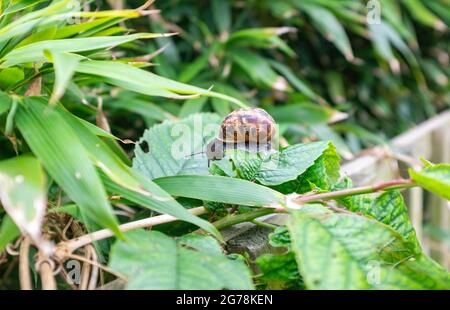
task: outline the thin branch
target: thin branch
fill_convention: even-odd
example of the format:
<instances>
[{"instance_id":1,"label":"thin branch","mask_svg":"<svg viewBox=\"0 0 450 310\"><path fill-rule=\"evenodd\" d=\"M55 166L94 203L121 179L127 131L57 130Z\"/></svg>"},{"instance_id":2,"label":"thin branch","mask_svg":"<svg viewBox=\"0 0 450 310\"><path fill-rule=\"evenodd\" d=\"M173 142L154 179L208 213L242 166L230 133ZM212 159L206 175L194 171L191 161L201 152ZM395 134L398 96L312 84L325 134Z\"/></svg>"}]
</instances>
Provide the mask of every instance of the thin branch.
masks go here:
<instances>
[{"instance_id":1,"label":"thin branch","mask_svg":"<svg viewBox=\"0 0 450 310\"><path fill-rule=\"evenodd\" d=\"M88 287L88 290L95 290L97 286L97 283L99 271L99 267L95 265L93 265L92 268L91 276ZM95 249L92 245L88 245L86 248L90 251L92 261L98 261L98 257Z\"/></svg>"},{"instance_id":2,"label":"thin branch","mask_svg":"<svg viewBox=\"0 0 450 310\"><path fill-rule=\"evenodd\" d=\"M20 286L22 290L32 290L32 284L29 265L29 258L30 240L28 236L25 236L21 242L19 258L19 274Z\"/></svg>"},{"instance_id":3,"label":"thin branch","mask_svg":"<svg viewBox=\"0 0 450 310\"><path fill-rule=\"evenodd\" d=\"M301 195L293 200L297 201L295 202L301 203L317 201L324 200L329 200L349 196L365 194L372 193L380 191L407 188L417 186L411 179L398 179L393 181L382 182L369 186L365 186L352 188L336 191L304 196Z\"/></svg>"},{"instance_id":4,"label":"thin branch","mask_svg":"<svg viewBox=\"0 0 450 310\"><path fill-rule=\"evenodd\" d=\"M114 233L109 229L104 229L88 234L82 236L68 241L64 241L57 245L55 256L59 258L65 257L69 254L73 253L77 249L93 242L114 236ZM140 228L144 228L166 223L178 220L178 218L165 214L140 220L123 224L119 226L119 230L123 232ZM207 212L204 207L198 207L187 210L192 214L195 215L201 215Z\"/></svg>"},{"instance_id":5,"label":"thin branch","mask_svg":"<svg viewBox=\"0 0 450 310\"><path fill-rule=\"evenodd\" d=\"M86 290L88 286L89 278L90 280L91 265L90 263L84 262L82 267L81 274L81 281L79 286L79 290ZM85 256L86 254L86 259L90 260L90 253L88 249L86 247Z\"/></svg>"},{"instance_id":6,"label":"thin branch","mask_svg":"<svg viewBox=\"0 0 450 310\"><path fill-rule=\"evenodd\" d=\"M385 182L381 182L371 186L365 186L324 193L303 195L299 195L289 199L296 207L300 207L300 204L317 201L324 201L352 195L357 195L381 191L413 187L417 185L411 179L399 179ZM114 236L114 233L109 229L104 229L67 241L63 241L58 244L54 256L58 259L63 259L70 256L76 250L93 242ZM270 205L258 209L254 211L236 215L229 215L213 223L216 228L221 229L243 222L250 222L256 218L265 215L278 212L282 213L286 211L286 207L279 205ZM164 214L120 225L119 230L123 232L140 228L144 228L175 221L180 219L169 215ZM198 207L187 210L194 215L202 215L208 211L203 207Z\"/></svg>"},{"instance_id":7,"label":"thin branch","mask_svg":"<svg viewBox=\"0 0 450 310\"><path fill-rule=\"evenodd\" d=\"M40 265L39 272L41 279L42 289L45 290L56 290L56 284L51 264L47 261L43 261Z\"/></svg>"}]
</instances>

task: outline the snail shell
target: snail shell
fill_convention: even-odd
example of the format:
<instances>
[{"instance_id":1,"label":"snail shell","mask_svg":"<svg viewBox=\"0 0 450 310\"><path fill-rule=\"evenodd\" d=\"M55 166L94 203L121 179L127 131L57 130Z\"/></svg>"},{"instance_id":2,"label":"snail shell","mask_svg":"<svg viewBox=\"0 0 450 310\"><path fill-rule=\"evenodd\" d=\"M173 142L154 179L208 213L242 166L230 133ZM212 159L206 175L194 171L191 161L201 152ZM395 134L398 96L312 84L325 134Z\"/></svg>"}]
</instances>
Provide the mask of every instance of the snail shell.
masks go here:
<instances>
[{"instance_id":1,"label":"snail shell","mask_svg":"<svg viewBox=\"0 0 450 310\"><path fill-rule=\"evenodd\" d=\"M232 112L226 116L221 125L219 135L207 145L206 152L208 160L219 160L223 158L225 149L230 147L237 148L243 147L247 149L259 151L271 149L271 139L275 136L276 128L275 122L271 116L264 110L259 108L253 108L251 109L239 109Z\"/></svg>"},{"instance_id":2,"label":"snail shell","mask_svg":"<svg viewBox=\"0 0 450 310\"><path fill-rule=\"evenodd\" d=\"M219 139L228 143L251 142L255 142L259 144L263 144L270 141L275 132L275 122L271 116L264 110L259 108L254 108L252 109L242 109L236 110L227 115L221 125Z\"/></svg>"}]
</instances>

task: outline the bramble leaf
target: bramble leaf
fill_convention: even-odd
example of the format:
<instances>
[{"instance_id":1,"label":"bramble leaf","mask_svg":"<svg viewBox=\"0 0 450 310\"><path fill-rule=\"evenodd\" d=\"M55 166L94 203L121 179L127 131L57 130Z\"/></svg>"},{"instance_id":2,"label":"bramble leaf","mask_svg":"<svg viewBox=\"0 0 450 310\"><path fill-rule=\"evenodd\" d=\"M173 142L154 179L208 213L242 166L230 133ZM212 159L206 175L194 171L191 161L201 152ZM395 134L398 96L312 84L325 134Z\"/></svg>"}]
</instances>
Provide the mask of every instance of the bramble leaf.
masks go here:
<instances>
[{"instance_id":1,"label":"bramble leaf","mask_svg":"<svg viewBox=\"0 0 450 310\"><path fill-rule=\"evenodd\" d=\"M127 289L180 289L184 290L203 289L252 289L253 286L248 268L241 261L232 261L225 256L204 251L200 252L183 247L171 238L157 231L148 232L141 230L126 233L127 241L117 241L112 248L110 266L114 270L126 276L128 281Z\"/></svg>"}]
</instances>

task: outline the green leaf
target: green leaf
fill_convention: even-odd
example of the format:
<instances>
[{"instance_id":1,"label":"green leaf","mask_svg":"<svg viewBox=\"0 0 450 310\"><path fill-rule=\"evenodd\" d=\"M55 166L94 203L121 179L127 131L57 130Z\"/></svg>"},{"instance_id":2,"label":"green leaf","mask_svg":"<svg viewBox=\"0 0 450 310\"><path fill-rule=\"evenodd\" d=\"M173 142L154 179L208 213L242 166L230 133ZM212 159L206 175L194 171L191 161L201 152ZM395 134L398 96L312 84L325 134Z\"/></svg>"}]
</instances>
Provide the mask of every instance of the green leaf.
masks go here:
<instances>
[{"instance_id":1,"label":"green leaf","mask_svg":"<svg viewBox=\"0 0 450 310\"><path fill-rule=\"evenodd\" d=\"M174 118L172 115L157 105L149 101L138 98L133 95L123 95L119 94L118 98L113 98L113 100L106 102L104 106L110 106L116 109L121 109L136 113L141 115L147 119L151 119L159 121L165 121L163 120ZM201 97L203 99L207 97Z\"/></svg>"},{"instance_id":2,"label":"green leaf","mask_svg":"<svg viewBox=\"0 0 450 310\"><path fill-rule=\"evenodd\" d=\"M404 0L403 3L414 17L418 20L425 25L433 27L442 30L447 29L447 26L435 15L424 6L420 0Z\"/></svg>"},{"instance_id":3,"label":"green leaf","mask_svg":"<svg viewBox=\"0 0 450 310\"><path fill-rule=\"evenodd\" d=\"M55 77L55 81L52 94L50 99L50 103L54 103L62 97L75 71L75 69L78 64L84 57L74 54L64 52L60 52L49 50L49 54L47 58L50 58L54 65Z\"/></svg>"},{"instance_id":4,"label":"green leaf","mask_svg":"<svg viewBox=\"0 0 450 310\"><path fill-rule=\"evenodd\" d=\"M181 236L176 241L181 245L197 250L197 251L206 253L212 255L222 255L223 251L220 245L217 240L211 237L196 233L192 233Z\"/></svg>"},{"instance_id":5,"label":"green leaf","mask_svg":"<svg viewBox=\"0 0 450 310\"><path fill-rule=\"evenodd\" d=\"M283 226L281 226L276 228L273 232L269 234L269 244L274 247L289 247L291 243L291 239L287 227Z\"/></svg>"},{"instance_id":6,"label":"green leaf","mask_svg":"<svg viewBox=\"0 0 450 310\"><path fill-rule=\"evenodd\" d=\"M39 246L43 244L41 232L41 226L44 218L46 207L46 193L45 176L41 166L37 159L30 156L25 155L16 158L0 161L0 200L5 210L22 232L28 234Z\"/></svg>"},{"instance_id":7,"label":"green leaf","mask_svg":"<svg viewBox=\"0 0 450 310\"><path fill-rule=\"evenodd\" d=\"M249 270L242 262L230 260L222 255L194 251L181 246L174 240L159 232L137 230L126 234L127 241L117 241L112 248L110 266L114 270L125 275L128 281L127 289L165 289L169 290L178 289L184 290L207 289L253 289Z\"/></svg>"},{"instance_id":8,"label":"green leaf","mask_svg":"<svg viewBox=\"0 0 450 310\"><path fill-rule=\"evenodd\" d=\"M155 179L155 183L172 195L210 201L249 206L267 206L275 204L284 204L283 195L273 190L257 184L243 180L219 176L181 175L180 176L166 177Z\"/></svg>"},{"instance_id":9,"label":"green leaf","mask_svg":"<svg viewBox=\"0 0 450 310\"><path fill-rule=\"evenodd\" d=\"M10 97L5 93L0 91L0 115L1 115L7 111L8 111L11 105L12 101Z\"/></svg>"},{"instance_id":10,"label":"green leaf","mask_svg":"<svg viewBox=\"0 0 450 310\"><path fill-rule=\"evenodd\" d=\"M304 4L300 1L296 1L299 7L307 13L311 18L313 22L317 28L327 40L331 41L342 53L348 61L352 61L354 58L352 48L348 37L342 25L339 21L330 11L319 6L309 4Z\"/></svg>"},{"instance_id":11,"label":"green leaf","mask_svg":"<svg viewBox=\"0 0 450 310\"><path fill-rule=\"evenodd\" d=\"M226 48L235 47L244 47L263 48L272 49L277 48L282 51L287 55L291 57L295 57L295 53L279 36L285 33L291 32L295 32L296 29L291 27L268 27L264 28L251 28L239 30L232 33L226 43Z\"/></svg>"},{"instance_id":12,"label":"green leaf","mask_svg":"<svg viewBox=\"0 0 450 310\"><path fill-rule=\"evenodd\" d=\"M211 91L181 83L156 75L152 73L123 63L111 61L98 61L93 60L81 62L75 70L78 72L102 77L107 82L126 89L146 95L168 97L168 98L185 99L191 97L200 95L220 98L231 102L241 107L245 107L245 104L235 98ZM131 80L129 77L133 77Z\"/></svg>"},{"instance_id":13,"label":"green leaf","mask_svg":"<svg viewBox=\"0 0 450 310\"><path fill-rule=\"evenodd\" d=\"M230 3L226 1L218 0L212 0L212 7L211 5L212 12L212 16L215 23L217 29L219 33L228 32L230 31L231 21L231 10Z\"/></svg>"},{"instance_id":14,"label":"green leaf","mask_svg":"<svg viewBox=\"0 0 450 310\"><path fill-rule=\"evenodd\" d=\"M299 270L302 275L308 289L442 289L449 288L450 282L449 274L433 265L432 261L420 254L415 254L414 248L392 229L385 225L361 216L344 214L336 214L319 205L307 208L292 212L288 225L292 240L292 248L296 255ZM431 266L433 272L423 272L427 266Z\"/></svg>"},{"instance_id":15,"label":"green leaf","mask_svg":"<svg viewBox=\"0 0 450 310\"><path fill-rule=\"evenodd\" d=\"M103 49L144 38L154 38L164 36L162 34L138 33L136 34L121 36L101 37L83 38L79 38L56 40L50 40L42 41L27 45L13 50L1 59L2 63L0 67L4 68L13 66L18 64L32 62L43 62L47 59L44 54L44 50L49 50L53 53L73 53L93 50L98 49Z\"/></svg>"},{"instance_id":16,"label":"green leaf","mask_svg":"<svg viewBox=\"0 0 450 310\"><path fill-rule=\"evenodd\" d=\"M6 90L15 85L24 79L24 74L23 70L17 67L10 67L12 68L7 68L1 71L0 74L0 88L4 89Z\"/></svg>"},{"instance_id":17,"label":"green leaf","mask_svg":"<svg viewBox=\"0 0 450 310\"><path fill-rule=\"evenodd\" d=\"M7 215L5 215L2 220L1 224L0 225L0 253L4 250L8 243L12 242L13 241L19 236L20 236L20 230L16 225L12 219Z\"/></svg>"},{"instance_id":18,"label":"green leaf","mask_svg":"<svg viewBox=\"0 0 450 310\"><path fill-rule=\"evenodd\" d=\"M364 215L375 219L380 222L390 226L401 235L406 241L411 242L415 248L416 253L420 253L421 249L416 233L409 218L409 213L404 201L403 196L397 191L388 191L376 197L372 195L360 195L344 198L341 200L347 207L350 211L360 213Z\"/></svg>"},{"instance_id":19,"label":"green leaf","mask_svg":"<svg viewBox=\"0 0 450 310\"><path fill-rule=\"evenodd\" d=\"M26 45L41 41L48 40L52 40L54 37L57 29L56 25L52 25L48 27L47 27L32 34L23 40L18 44L14 47L16 49Z\"/></svg>"},{"instance_id":20,"label":"green leaf","mask_svg":"<svg viewBox=\"0 0 450 310\"><path fill-rule=\"evenodd\" d=\"M233 61L241 67L243 71L247 73L247 74L251 79L255 83L262 86L267 86L267 87L282 91L286 90L288 86L285 80L276 73L271 67L269 63L266 59L251 51L243 49L235 49L231 55Z\"/></svg>"},{"instance_id":21,"label":"green leaf","mask_svg":"<svg viewBox=\"0 0 450 310\"><path fill-rule=\"evenodd\" d=\"M408 171L411 177L417 184L426 189L440 196L450 200L450 164L438 164L433 166L425 168L420 171L415 171L411 169Z\"/></svg>"},{"instance_id":22,"label":"green leaf","mask_svg":"<svg viewBox=\"0 0 450 310\"><path fill-rule=\"evenodd\" d=\"M202 219L191 214L171 197L168 193L163 190L150 180L141 175L138 171L132 169L128 166L107 146L105 142L98 137L91 131L78 119L58 106L54 108L60 115L72 128L77 134L84 147L88 152L91 160L103 173L101 177L106 188L132 201L140 204L157 212L170 215L198 226L211 233L220 239L220 235L213 225Z\"/></svg>"},{"instance_id":23,"label":"green leaf","mask_svg":"<svg viewBox=\"0 0 450 310\"><path fill-rule=\"evenodd\" d=\"M333 109L321 106L317 104L309 103L296 103L273 107L268 108L267 111L273 116L276 121L280 123L304 124L311 125L309 124L327 123L333 114Z\"/></svg>"},{"instance_id":24,"label":"green leaf","mask_svg":"<svg viewBox=\"0 0 450 310\"><path fill-rule=\"evenodd\" d=\"M314 92L306 83L297 76L295 74L289 67L280 62L274 61L270 61L271 66L286 78L291 84L291 85L304 95L310 99L313 100L322 100L319 95Z\"/></svg>"},{"instance_id":25,"label":"green leaf","mask_svg":"<svg viewBox=\"0 0 450 310\"><path fill-rule=\"evenodd\" d=\"M191 115L190 116L178 122L166 121L161 124L156 125L145 131L143 136L139 141L134 151L136 156L133 160L133 168L140 172L151 179L182 174L207 174L208 170L207 157L201 152L204 152L204 144L216 135L221 119L216 115L208 113ZM142 143L147 143L149 148L147 154L141 147Z\"/></svg>"},{"instance_id":26,"label":"green leaf","mask_svg":"<svg viewBox=\"0 0 450 310\"><path fill-rule=\"evenodd\" d=\"M101 174L103 182L108 190L113 193L121 196L139 205L164 214L169 214L179 219L196 225L215 236L219 240L223 239L217 229L210 223L197 216L193 215L186 210L176 201L169 196L167 197L162 196L168 194L156 184L143 177L139 180L145 185L145 189L159 196L164 199L156 199L140 192L133 191L119 185L103 174Z\"/></svg>"},{"instance_id":27,"label":"green leaf","mask_svg":"<svg viewBox=\"0 0 450 310\"><path fill-rule=\"evenodd\" d=\"M61 116L58 112L49 107L45 99L34 97L26 97L20 104L16 114L16 123L25 140L33 152L43 165L52 178L56 181L73 201L80 207L81 211L93 221L103 227L111 228L120 237L117 221L113 214L112 209L106 197L106 193L98 175L90 160L88 152L83 146L77 134Z\"/></svg>"},{"instance_id":28,"label":"green leaf","mask_svg":"<svg viewBox=\"0 0 450 310\"><path fill-rule=\"evenodd\" d=\"M276 188L284 192L295 191L308 186L307 184L312 183L325 189L335 182L339 175L339 157L336 152L334 147L331 143L324 141L315 142L290 146L283 150L269 155L253 155L248 152L242 151L226 151L227 156L222 160L229 160L228 155L233 162L236 171L239 177L249 180L255 180L264 185L271 186L277 186Z\"/></svg>"},{"instance_id":29,"label":"green leaf","mask_svg":"<svg viewBox=\"0 0 450 310\"><path fill-rule=\"evenodd\" d=\"M283 285L288 286L289 282L296 282L301 283L300 276L295 258L295 254L293 252L289 252L284 254L265 254L258 257L255 261L260 270L262 274L257 278L269 282L288 282Z\"/></svg>"},{"instance_id":30,"label":"green leaf","mask_svg":"<svg viewBox=\"0 0 450 310\"><path fill-rule=\"evenodd\" d=\"M185 118L193 114L201 112L208 99L207 97L201 97L199 98L198 98L186 100L180 110L179 114L179 118Z\"/></svg>"}]
</instances>

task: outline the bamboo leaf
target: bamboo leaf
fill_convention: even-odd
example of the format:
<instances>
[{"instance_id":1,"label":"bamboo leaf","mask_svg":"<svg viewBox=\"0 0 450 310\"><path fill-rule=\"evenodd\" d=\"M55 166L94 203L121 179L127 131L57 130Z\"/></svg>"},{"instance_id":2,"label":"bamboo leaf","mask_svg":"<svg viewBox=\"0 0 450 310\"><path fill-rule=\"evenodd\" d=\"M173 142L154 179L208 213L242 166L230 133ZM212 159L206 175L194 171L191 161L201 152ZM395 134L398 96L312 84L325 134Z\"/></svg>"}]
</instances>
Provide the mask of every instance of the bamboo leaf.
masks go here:
<instances>
[{"instance_id":1,"label":"bamboo leaf","mask_svg":"<svg viewBox=\"0 0 450 310\"><path fill-rule=\"evenodd\" d=\"M48 55L54 65L55 77L55 81L52 94L49 101L51 105L62 97L75 71L76 67L83 57L75 54L60 52L55 52L50 50Z\"/></svg>"},{"instance_id":2,"label":"bamboo leaf","mask_svg":"<svg viewBox=\"0 0 450 310\"><path fill-rule=\"evenodd\" d=\"M11 218L10 216L6 215L4 215L1 222L0 227L0 253L4 250L8 243L12 242L14 240L19 236L20 236L20 230Z\"/></svg>"},{"instance_id":3,"label":"bamboo leaf","mask_svg":"<svg viewBox=\"0 0 450 310\"><path fill-rule=\"evenodd\" d=\"M6 160L0 161L0 200L6 211L23 233L28 234L37 245L45 251L49 249L47 243L42 240L41 228L45 213L46 207L46 193L45 176L40 164L36 158L26 155ZM6 227L9 234L15 231L10 227Z\"/></svg>"},{"instance_id":4,"label":"bamboo leaf","mask_svg":"<svg viewBox=\"0 0 450 310\"><path fill-rule=\"evenodd\" d=\"M165 36L164 34L138 33L136 34L120 36L79 38L56 40L50 40L42 41L27 45L13 50L0 59L3 62L0 67L4 68L23 63L34 62L44 62L46 59L44 54L45 50L49 50L55 53L74 53L107 48L115 46L140 39L149 38L155 38Z\"/></svg>"},{"instance_id":5,"label":"bamboo leaf","mask_svg":"<svg viewBox=\"0 0 450 310\"><path fill-rule=\"evenodd\" d=\"M192 198L196 199L249 206L269 206L275 204L284 204L284 199L282 194L263 186L244 180L226 177L218 176L182 175L176 176L159 178L154 180L159 186L172 195L176 196Z\"/></svg>"},{"instance_id":6,"label":"bamboo leaf","mask_svg":"<svg viewBox=\"0 0 450 310\"><path fill-rule=\"evenodd\" d=\"M103 77L105 81L114 85L139 93L152 96L158 96L181 99L185 99L190 97L203 95L206 96L221 98L231 102L241 107L246 107L242 102L232 97L200 88L181 83L159 76L147 71L133 67L133 66L117 62L109 61L92 61L83 61L77 66L76 71L82 73L99 76Z\"/></svg>"},{"instance_id":7,"label":"bamboo leaf","mask_svg":"<svg viewBox=\"0 0 450 310\"><path fill-rule=\"evenodd\" d=\"M52 178L58 183L67 194L80 208L83 214L99 225L109 228L120 236L117 221L113 214L112 209L106 197L106 193L86 150L75 132L54 109L48 106L45 99L34 97L26 97L19 106L16 116L16 123L25 140L33 152L43 165Z\"/></svg>"}]
</instances>

